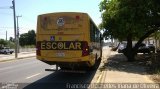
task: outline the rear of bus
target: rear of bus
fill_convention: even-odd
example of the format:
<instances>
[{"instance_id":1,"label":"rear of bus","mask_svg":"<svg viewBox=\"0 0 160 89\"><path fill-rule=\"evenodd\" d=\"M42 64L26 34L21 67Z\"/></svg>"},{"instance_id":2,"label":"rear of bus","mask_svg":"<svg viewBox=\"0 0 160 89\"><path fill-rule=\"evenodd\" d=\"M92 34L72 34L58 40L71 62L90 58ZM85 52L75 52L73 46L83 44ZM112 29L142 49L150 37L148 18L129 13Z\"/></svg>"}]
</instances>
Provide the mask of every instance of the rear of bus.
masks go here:
<instances>
[{"instance_id":1,"label":"rear of bus","mask_svg":"<svg viewBox=\"0 0 160 89\"><path fill-rule=\"evenodd\" d=\"M42 61L48 64L53 65L55 64L59 66L63 69L70 69L79 68L92 67L95 63L95 55L90 55L89 50L90 36L89 29L89 16L85 13L77 13L69 12L65 12L63 13L53 13L40 15L38 16L37 31L37 39L36 37L37 43L37 49L36 51L37 55L37 59Z\"/></svg>"}]
</instances>

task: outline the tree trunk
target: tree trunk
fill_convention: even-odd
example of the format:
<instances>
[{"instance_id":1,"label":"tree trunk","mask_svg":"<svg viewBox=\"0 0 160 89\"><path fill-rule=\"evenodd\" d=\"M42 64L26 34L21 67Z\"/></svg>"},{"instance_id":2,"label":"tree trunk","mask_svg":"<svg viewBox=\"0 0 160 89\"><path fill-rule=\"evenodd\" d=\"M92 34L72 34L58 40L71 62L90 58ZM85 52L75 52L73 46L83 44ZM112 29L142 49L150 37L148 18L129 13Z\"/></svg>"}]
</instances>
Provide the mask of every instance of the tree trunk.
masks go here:
<instances>
[{"instance_id":1,"label":"tree trunk","mask_svg":"<svg viewBox=\"0 0 160 89\"><path fill-rule=\"evenodd\" d=\"M129 62L131 62L135 61L135 59L136 53L135 53L132 51L126 50L126 52L124 52L124 54L127 58Z\"/></svg>"},{"instance_id":2,"label":"tree trunk","mask_svg":"<svg viewBox=\"0 0 160 89\"><path fill-rule=\"evenodd\" d=\"M132 34L128 34L127 39L127 47L124 49L123 54L127 57L128 61L131 61L129 62L134 61L135 61L135 57L137 54L138 49L140 45L144 40L144 39L148 37L153 33L158 30L158 28L154 28L144 34L135 45L136 46L132 47Z\"/></svg>"},{"instance_id":3,"label":"tree trunk","mask_svg":"<svg viewBox=\"0 0 160 89\"><path fill-rule=\"evenodd\" d=\"M127 47L125 48L123 54L124 52L124 54L127 58L129 62L134 61L135 61L135 58L136 52L132 47L132 34L128 34L127 39Z\"/></svg>"}]
</instances>

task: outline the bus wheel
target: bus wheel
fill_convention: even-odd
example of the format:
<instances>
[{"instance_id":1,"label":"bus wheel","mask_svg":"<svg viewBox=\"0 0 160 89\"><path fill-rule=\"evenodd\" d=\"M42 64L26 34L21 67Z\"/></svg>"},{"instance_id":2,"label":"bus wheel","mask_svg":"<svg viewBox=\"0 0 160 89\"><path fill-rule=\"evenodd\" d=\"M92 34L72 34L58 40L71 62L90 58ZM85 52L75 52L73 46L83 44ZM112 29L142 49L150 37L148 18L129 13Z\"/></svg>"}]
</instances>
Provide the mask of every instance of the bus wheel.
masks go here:
<instances>
[{"instance_id":1,"label":"bus wheel","mask_svg":"<svg viewBox=\"0 0 160 89\"><path fill-rule=\"evenodd\" d=\"M97 53L95 56L95 60L93 61L95 61L94 65L89 68L89 70L93 71L97 69L97 63L98 59L97 58Z\"/></svg>"},{"instance_id":2,"label":"bus wheel","mask_svg":"<svg viewBox=\"0 0 160 89\"><path fill-rule=\"evenodd\" d=\"M97 68L95 63L93 66L89 67L89 70L92 71L96 70Z\"/></svg>"}]
</instances>

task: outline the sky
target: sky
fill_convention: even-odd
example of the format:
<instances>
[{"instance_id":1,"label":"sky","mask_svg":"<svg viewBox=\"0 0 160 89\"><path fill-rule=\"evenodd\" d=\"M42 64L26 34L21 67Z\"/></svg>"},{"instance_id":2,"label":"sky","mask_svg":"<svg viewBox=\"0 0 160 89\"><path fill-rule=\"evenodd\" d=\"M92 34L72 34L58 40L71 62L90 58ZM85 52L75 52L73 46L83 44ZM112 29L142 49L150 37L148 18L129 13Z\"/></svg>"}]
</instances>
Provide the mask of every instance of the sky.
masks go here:
<instances>
[{"instance_id":1,"label":"sky","mask_svg":"<svg viewBox=\"0 0 160 89\"><path fill-rule=\"evenodd\" d=\"M19 32L20 34L27 33L29 29L30 30L34 29L36 32L37 16L40 14L50 13L59 12L81 12L88 13L93 20L97 25L101 23L101 14L99 11L99 3L102 1L100 0L15 0L16 14L16 16L23 16L18 18L20 19L18 20L19 24ZM12 0L0 0L0 39L6 39L6 30L7 32L7 37L9 40L9 37L14 37L14 28L13 13L13 9L10 9L10 6L12 6Z\"/></svg>"}]
</instances>

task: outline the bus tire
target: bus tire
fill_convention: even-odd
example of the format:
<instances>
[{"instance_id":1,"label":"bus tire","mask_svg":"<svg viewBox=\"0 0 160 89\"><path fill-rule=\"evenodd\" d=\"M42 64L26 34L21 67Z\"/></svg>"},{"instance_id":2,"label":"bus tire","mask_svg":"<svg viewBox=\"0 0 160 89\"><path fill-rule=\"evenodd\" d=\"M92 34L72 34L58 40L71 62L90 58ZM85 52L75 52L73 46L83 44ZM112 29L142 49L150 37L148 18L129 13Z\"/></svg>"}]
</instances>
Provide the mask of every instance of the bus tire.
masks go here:
<instances>
[{"instance_id":1,"label":"bus tire","mask_svg":"<svg viewBox=\"0 0 160 89\"><path fill-rule=\"evenodd\" d=\"M93 71L97 69L96 64L96 63L88 69L91 71Z\"/></svg>"},{"instance_id":2,"label":"bus tire","mask_svg":"<svg viewBox=\"0 0 160 89\"><path fill-rule=\"evenodd\" d=\"M93 71L97 69L97 61L98 63L97 53L95 56L95 60L93 61L95 61L94 65L89 68L89 70Z\"/></svg>"}]
</instances>

